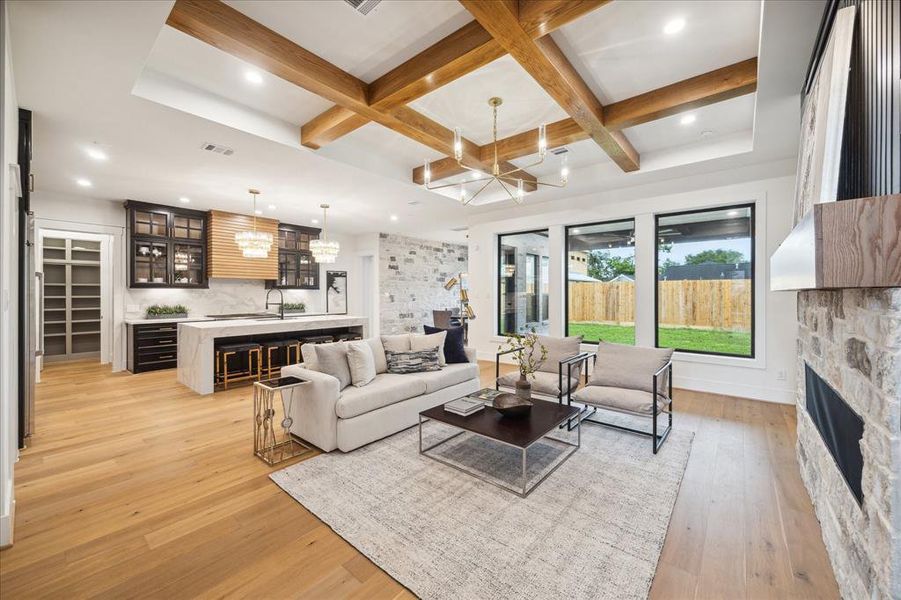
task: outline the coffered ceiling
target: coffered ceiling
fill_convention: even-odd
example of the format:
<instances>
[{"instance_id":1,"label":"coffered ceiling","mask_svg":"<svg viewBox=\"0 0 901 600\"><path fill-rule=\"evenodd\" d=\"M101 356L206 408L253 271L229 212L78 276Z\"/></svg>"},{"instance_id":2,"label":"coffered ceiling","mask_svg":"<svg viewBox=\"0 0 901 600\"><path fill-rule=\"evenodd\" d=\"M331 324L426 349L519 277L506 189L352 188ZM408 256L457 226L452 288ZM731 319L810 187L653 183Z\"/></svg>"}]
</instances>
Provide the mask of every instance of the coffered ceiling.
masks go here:
<instances>
[{"instance_id":1,"label":"coffered ceiling","mask_svg":"<svg viewBox=\"0 0 901 600\"><path fill-rule=\"evenodd\" d=\"M502 96L497 136L527 139L540 123L558 124L569 132L564 138L572 172L567 190L539 190L527 196L526 202L543 202L591 191L600 182L609 187L632 185L649 178L674 177L685 167L743 155L749 163L782 158L795 151L792 136L778 133L785 127L796 128L796 108L761 97L785 99L798 95L789 71L802 69L806 56L777 54L797 42L778 23L802 22L820 9L817 0L767 5L754 1L715 2L592 0L583 3L523 0L517 18L507 19L506 26L523 28L530 49L555 47L572 68L568 76L576 85L561 93L520 56L507 55L491 14L481 14L481 3L426 0L385 0L366 17L342 1L234 1L206 3L180 0L176 2L13 2L13 42L25 48L13 57L39 62L15 67L24 99L45 107L48 118L67 112L52 101L67 78L55 76L54 69L106 72L81 93L81 103L101 115L134 104L161 124L174 121L172 110L223 128L209 139L184 140L189 145L230 140L241 147L233 162L250 172L270 155L293 156L299 173L321 173L323 181L297 183L298 187L326 191L342 165L348 169L341 184L367 181L359 196L371 195L373 215L402 212L396 223L434 221L435 216L452 226L466 223L467 210L415 183L415 170L425 158L438 165L451 152L452 128L459 126L471 144L466 147L467 161L482 159L491 138L490 96ZM574 109L560 98L575 89L575 98L591 97L608 108L594 120L596 128L661 99L672 104L638 124L617 129L641 161L637 171L612 155L569 115ZM279 36L294 51L275 61L250 27ZM32 46L31 32L66 45L70 55ZM766 154L755 153L755 132L762 124L773 131ZM535 43L538 10L557 6L543 17L555 31ZM770 63L756 64L760 34L769 30ZM509 157L519 166L535 161L531 141ZM466 55L473 64L461 67L448 58L467 44L480 50ZM554 177L558 167L551 157L529 173L537 177ZM685 22L682 31L669 36L663 30L673 19ZM240 19L239 33L228 39L227 20ZM124 54L117 44L130 35L132 51ZM486 204L507 197L497 193L483 199ZM135 143L128 151L140 154L147 146ZM119 133L138 125L119 122ZM89 128L73 121L67 129ZM32 100L38 88L48 96ZM334 109L335 101L354 110ZM448 182L466 178L453 172ZM172 131L175 144L184 132ZM167 107L149 112L150 105ZM258 148L251 156L243 149Z\"/></svg>"}]
</instances>

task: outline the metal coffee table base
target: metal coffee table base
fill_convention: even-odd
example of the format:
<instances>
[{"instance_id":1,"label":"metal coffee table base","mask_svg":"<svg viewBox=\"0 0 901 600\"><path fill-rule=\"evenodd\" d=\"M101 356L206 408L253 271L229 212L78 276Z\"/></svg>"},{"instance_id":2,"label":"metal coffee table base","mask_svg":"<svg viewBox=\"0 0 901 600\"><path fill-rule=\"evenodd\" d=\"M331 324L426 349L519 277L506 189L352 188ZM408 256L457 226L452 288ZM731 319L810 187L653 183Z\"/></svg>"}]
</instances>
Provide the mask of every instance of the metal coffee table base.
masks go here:
<instances>
[{"instance_id":1,"label":"metal coffee table base","mask_svg":"<svg viewBox=\"0 0 901 600\"><path fill-rule=\"evenodd\" d=\"M449 437L423 448L422 430L423 423L431 419L424 419L420 414L419 419L419 453L431 459L481 480L485 482L525 498L565 462L580 448L581 440L581 422L575 427L577 434L576 444L555 438L544 436L526 447L516 446L489 436L463 429ZM515 448L521 452L521 471L522 491L500 484L472 471L427 453L431 450L465 433L470 433L497 443ZM551 469L530 487L528 487L527 472L527 452L529 448L546 437L552 440L572 447L564 457ZM455 426L445 423L441 424L451 427Z\"/></svg>"}]
</instances>

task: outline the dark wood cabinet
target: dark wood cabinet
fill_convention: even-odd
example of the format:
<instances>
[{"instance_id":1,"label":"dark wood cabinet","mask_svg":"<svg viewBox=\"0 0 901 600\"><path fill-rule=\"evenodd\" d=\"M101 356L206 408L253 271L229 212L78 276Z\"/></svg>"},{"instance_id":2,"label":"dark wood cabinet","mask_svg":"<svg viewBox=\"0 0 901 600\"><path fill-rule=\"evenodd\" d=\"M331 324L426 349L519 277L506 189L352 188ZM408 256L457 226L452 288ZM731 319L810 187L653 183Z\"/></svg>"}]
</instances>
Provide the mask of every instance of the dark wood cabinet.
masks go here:
<instances>
[{"instance_id":1,"label":"dark wood cabinet","mask_svg":"<svg viewBox=\"0 0 901 600\"><path fill-rule=\"evenodd\" d=\"M130 341L128 368L133 373L172 368L177 367L177 323L161 323L159 324L138 324L129 326Z\"/></svg>"},{"instance_id":2,"label":"dark wood cabinet","mask_svg":"<svg viewBox=\"0 0 901 600\"><path fill-rule=\"evenodd\" d=\"M201 211L130 201L125 202L129 240L129 288L208 288L206 260L207 213Z\"/></svg>"},{"instance_id":3,"label":"dark wood cabinet","mask_svg":"<svg viewBox=\"0 0 901 600\"><path fill-rule=\"evenodd\" d=\"M310 250L310 241L318 239L321 230L316 228L285 224L279 224L278 237L278 279L274 281L267 281L267 287L285 289L320 289L319 264L314 260Z\"/></svg>"}]
</instances>

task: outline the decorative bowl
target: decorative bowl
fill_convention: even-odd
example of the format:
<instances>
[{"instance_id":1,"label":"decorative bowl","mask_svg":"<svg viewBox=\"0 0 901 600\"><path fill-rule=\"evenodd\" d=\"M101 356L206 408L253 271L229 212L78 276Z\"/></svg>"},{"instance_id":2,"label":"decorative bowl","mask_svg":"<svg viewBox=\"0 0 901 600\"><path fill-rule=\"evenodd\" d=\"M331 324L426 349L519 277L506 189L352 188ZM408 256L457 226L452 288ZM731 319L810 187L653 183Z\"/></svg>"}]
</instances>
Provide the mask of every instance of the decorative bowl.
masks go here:
<instances>
[{"instance_id":1,"label":"decorative bowl","mask_svg":"<svg viewBox=\"0 0 901 600\"><path fill-rule=\"evenodd\" d=\"M533 404L532 401L524 399L514 394L507 393L503 393L494 398L492 402L493 407L504 416L509 417L522 417L529 414Z\"/></svg>"}]
</instances>

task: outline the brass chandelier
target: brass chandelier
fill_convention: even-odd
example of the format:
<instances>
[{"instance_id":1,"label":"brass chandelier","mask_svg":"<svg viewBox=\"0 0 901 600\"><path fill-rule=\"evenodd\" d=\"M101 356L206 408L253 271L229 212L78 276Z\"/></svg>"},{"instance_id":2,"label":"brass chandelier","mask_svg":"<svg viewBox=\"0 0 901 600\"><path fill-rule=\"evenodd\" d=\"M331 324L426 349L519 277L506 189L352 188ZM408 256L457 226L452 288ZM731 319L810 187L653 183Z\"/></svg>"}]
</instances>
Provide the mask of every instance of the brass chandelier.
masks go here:
<instances>
[{"instance_id":1,"label":"brass chandelier","mask_svg":"<svg viewBox=\"0 0 901 600\"><path fill-rule=\"evenodd\" d=\"M497 182L515 203L522 204L525 194L523 177L526 170L544 163L547 152L546 124L541 124L538 129L538 141L537 148L538 160L534 163L502 172L498 161L497 118L498 108L504 101L499 97L492 97L487 101L493 112L493 142L494 156L490 174L486 174L483 169L469 166L463 163L463 149L462 132L459 127L454 129L454 157L460 167L476 174L476 178L468 181L432 186L431 179L430 162L425 159L423 179L427 190L437 190L456 186L460 186L459 199L463 205L468 205L493 182ZM556 184L537 180L531 182L541 186L560 188L567 186L569 170L567 163L567 155L561 156L560 173L560 183ZM468 195L466 184L476 184L484 182L474 194ZM515 188L515 192L510 189Z\"/></svg>"}]
</instances>

